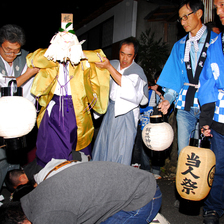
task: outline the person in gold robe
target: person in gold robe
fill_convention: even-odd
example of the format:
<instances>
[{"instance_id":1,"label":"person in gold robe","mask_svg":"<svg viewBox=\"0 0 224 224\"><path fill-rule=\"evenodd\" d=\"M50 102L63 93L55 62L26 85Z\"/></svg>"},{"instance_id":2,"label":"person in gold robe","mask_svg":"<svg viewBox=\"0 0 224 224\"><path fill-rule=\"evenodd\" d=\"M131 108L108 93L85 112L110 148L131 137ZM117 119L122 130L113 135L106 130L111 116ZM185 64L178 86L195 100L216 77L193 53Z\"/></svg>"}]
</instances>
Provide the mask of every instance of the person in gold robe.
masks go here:
<instances>
[{"instance_id":1,"label":"person in gold robe","mask_svg":"<svg viewBox=\"0 0 224 224\"><path fill-rule=\"evenodd\" d=\"M35 77L31 91L31 93L37 97L39 103L42 107L37 118L38 132L36 145L37 149L36 154L38 164L44 167L52 158L59 159L65 159L69 160L73 159L73 151L81 151L91 156L91 143L94 131L94 128L90 111L92 107L96 113L103 114L107 111L108 102L110 74L107 69L100 69L96 67L95 62L100 62L105 55L102 50L86 51L82 51L81 44L78 40L75 34L69 32L65 29L63 32L59 32L52 38L51 43L48 49L39 49L27 56L27 63L30 68L35 67L41 68L39 72Z\"/></svg>"}]
</instances>

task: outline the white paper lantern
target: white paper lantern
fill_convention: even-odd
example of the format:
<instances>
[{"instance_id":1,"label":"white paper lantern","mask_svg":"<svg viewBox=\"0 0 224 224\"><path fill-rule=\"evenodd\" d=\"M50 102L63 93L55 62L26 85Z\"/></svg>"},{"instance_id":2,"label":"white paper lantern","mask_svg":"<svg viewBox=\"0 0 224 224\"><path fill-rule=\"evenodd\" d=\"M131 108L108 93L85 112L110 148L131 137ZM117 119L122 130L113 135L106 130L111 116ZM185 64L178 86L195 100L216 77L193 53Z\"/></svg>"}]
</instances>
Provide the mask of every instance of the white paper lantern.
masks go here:
<instances>
[{"instance_id":1,"label":"white paper lantern","mask_svg":"<svg viewBox=\"0 0 224 224\"><path fill-rule=\"evenodd\" d=\"M6 139L20 137L25 135L29 133L33 128L35 124L36 120L36 109L34 105L27 99L23 97L19 96L5 96L0 98L0 136Z\"/></svg>"},{"instance_id":2,"label":"white paper lantern","mask_svg":"<svg viewBox=\"0 0 224 224\"><path fill-rule=\"evenodd\" d=\"M172 144L174 136L174 133L172 128L168 123L164 122L160 123L150 123L145 126L142 132L142 138L145 145L150 149L156 151L162 151L166 149Z\"/></svg>"}]
</instances>

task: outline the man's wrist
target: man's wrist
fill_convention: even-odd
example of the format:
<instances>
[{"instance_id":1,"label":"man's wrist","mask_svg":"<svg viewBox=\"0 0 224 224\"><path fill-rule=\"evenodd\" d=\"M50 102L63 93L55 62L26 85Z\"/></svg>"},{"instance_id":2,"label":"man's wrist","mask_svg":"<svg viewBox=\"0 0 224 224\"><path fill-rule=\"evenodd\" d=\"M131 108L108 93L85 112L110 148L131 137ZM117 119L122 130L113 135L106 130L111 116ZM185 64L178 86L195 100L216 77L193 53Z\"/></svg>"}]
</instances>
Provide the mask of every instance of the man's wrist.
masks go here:
<instances>
[{"instance_id":1,"label":"man's wrist","mask_svg":"<svg viewBox=\"0 0 224 224\"><path fill-rule=\"evenodd\" d=\"M165 94L167 95L164 95L164 100L162 101L167 100L171 106L172 103L173 101L173 96L169 94Z\"/></svg>"}]
</instances>

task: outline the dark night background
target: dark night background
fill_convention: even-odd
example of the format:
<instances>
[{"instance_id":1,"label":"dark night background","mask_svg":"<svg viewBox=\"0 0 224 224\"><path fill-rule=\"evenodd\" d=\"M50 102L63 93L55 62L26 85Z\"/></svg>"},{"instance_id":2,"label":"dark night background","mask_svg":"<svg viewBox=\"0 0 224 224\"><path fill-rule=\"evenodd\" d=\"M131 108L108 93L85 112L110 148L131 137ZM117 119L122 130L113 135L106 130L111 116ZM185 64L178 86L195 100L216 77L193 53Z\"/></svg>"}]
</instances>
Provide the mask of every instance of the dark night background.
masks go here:
<instances>
[{"instance_id":1,"label":"dark night background","mask_svg":"<svg viewBox=\"0 0 224 224\"><path fill-rule=\"evenodd\" d=\"M106 4L109 1L101 0L91 1L87 1L81 0L77 1L8 1L2 0L0 3L0 27L6 24L15 24L20 26L24 29L26 36L26 44L23 48L31 52L39 48L48 48L51 39L61 26L61 13L73 13L73 21L74 25L79 23L85 18L99 8Z\"/></svg>"},{"instance_id":2,"label":"dark night background","mask_svg":"<svg viewBox=\"0 0 224 224\"><path fill-rule=\"evenodd\" d=\"M107 10L117 4L123 0L97 0L91 1L87 0L59 1L12 1L2 0L0 3L0 27L6 24L16 24L20 26L24 29L26 36L26 44L23 48L31 52L39 48L48 48L51 39L61 26L61 13L73 13L73 26L75 29L77 25L82 24L83 20L89 17L89 21L94 18L89 16L94 14L96 17L96 11L103 13L103 10ZM167 0L165 1L171 4L179 4L179 0ZM146 0L148 2L153 3L157 2L161 3L165 0ZM220 22L218 18L215 19L219 24L220 27ZM182 27L179 25L181 30L183 31Z\"/></svg>"}]
</instances>

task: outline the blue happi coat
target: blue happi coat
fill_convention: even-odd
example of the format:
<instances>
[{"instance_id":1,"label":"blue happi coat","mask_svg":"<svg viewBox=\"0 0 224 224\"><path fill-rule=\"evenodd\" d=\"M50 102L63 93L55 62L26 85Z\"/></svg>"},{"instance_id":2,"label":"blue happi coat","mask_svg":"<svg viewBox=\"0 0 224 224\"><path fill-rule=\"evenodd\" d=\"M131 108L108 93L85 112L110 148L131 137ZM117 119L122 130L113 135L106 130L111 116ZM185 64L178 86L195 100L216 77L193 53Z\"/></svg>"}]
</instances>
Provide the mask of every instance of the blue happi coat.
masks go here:
<instances>
[{"instance_id":1,"label":"blue happi coat","mask_svg":"<svg viewBox=\"0 0 224 224\"><path fill-rule=\"evenodd\" d=\"M216 108L214 113L214 117L213 119L217 122L219 122L224 123L224 57L222 47L222 34L220 34L214 41L210 46L207 52L207 57L204 68L203 69L201 73L199 81L200 85L198 93L198 98L201 105L202 106L205 104L216 102Z\"/></svg>"},{"instance_id":2,"label":"blue happi coat","mask_svg":"<svg viewBox=\"0 0 224 224\"><path fill-rule=\"evenodd\" d=\"M157 84L163 87L174 90L178 95L176 99L176 103L175 104L178 109L184 109L185 107L185 100L187 91L189 87L188 85L184 85L185 83L189 83L186 67L184 60L185 46L187 35L174 44L173 48L169 57L165 65L158 81ZM197 92L195 94L193 107L195 107L199 108ZM217 34L213 32L211 32L210 43L212 43L217 36Z\"/></svg>"}]
</instances>

